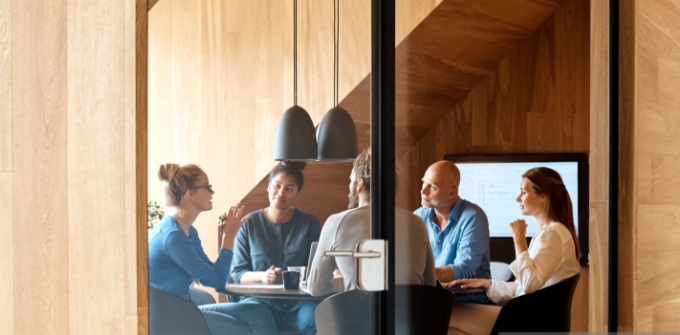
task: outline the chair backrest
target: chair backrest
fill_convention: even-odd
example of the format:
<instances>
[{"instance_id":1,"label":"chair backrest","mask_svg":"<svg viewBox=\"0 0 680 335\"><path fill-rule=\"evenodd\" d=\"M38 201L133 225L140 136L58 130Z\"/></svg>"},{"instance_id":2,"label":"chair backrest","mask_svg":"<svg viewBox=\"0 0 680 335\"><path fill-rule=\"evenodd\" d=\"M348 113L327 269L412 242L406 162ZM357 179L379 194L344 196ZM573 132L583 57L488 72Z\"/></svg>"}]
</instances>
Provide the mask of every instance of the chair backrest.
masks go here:
<instances>
[{"instance_id":1,"label":"chair backrest","mask_svg":"<svg viewBox=\"0 0 680 335\"><path fill-rule=\"evenodd\" d=\"M538 290L533 293L520 296L512 299L503 306L495 323L491 334L497 334L500 332L569 332L570 330L572 297L581 274L579 273L574 276L554 285Z\"/></svg>"},{"instance_id":2,"label":"chair backrest","mask_svg":"<svg viewBox=\"0 0 680 335\"><path fill-rule=\"evenodd\" d=\"M201 335L211 335L211 334L201 312L193 302L172 294L150 287L149 288L149 329L151 335L182 335L186 334Z\"/></svg>"},{"instance_id":3,"label":"chair backrest","mask_svg":"<svg viewBox=\"0 0 680 335\"><path fill-rule=\"evenodd\" d=\"M448 331L451 312L455 299L455 294L447 290L433 286L413 285L396 285L396 314L395 319L396 325L395 329L397 335L413 335L417 334L446 335Z\"/></svg>"},{"instance_id":4,"label":"chair backrest","mask_svg":"<svg viewBox=\"0 0 680 335\"><path fill-rule=\"evenodd\" d=\"M375 305L377 297L377 293L355 290L350 290L333 295L323 300L317 307L315 311L315 318L318 335L347 335L370 334L375 333L374 316Z\"/></svg>"},{"instance_id":5,"label":"chair backrest","mask_svg":"<svg viewBox=\"0 0 680 335\"><path fill-rule=\"evenodd\" d=\"M421 334L442 335L447 334L451 310L456 296L451 292L440 288L418 285L397 285L395 290L396 298L396 334L401 335ZM375 333L375 305L377 297L377 293L352 290L336 294L326 299L316 308L315 317L318 334L323 335L354 335Z\"/></svg>"},{"instance_id":6,"label":"chair backrest","mask_svg":"<svg viewBox=\"0 0 680 335\"><path fill-rule=\"evenodd\" d=\"M499 281L509 281L513 276L513 274L509 267L509 263L501 262L491 261L490 264L491 279Z\"/></svg>"}]
</instances>

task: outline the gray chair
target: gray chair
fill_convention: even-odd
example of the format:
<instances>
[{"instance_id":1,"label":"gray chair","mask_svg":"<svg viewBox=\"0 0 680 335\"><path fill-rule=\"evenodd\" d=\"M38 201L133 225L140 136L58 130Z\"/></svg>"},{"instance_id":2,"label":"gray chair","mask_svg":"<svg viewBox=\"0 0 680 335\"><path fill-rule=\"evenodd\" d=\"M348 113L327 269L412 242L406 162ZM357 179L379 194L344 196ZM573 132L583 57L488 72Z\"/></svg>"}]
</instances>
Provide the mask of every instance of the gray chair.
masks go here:
<instances>
[{"instance_id":1,"label":"gray chair","mask_svg":"<svg viewBox=\"0 0 680 335\"><path fill-rule=\"evenodd\" d=\"M395 333L399 335L414 335L418 334L439 335L447 334L450 316L455 297L452 292L440 288L420 285L397 285L395 291L396 298ZM316 308L315 315L318 335L348 335L371 334L375 332L374 313L377 296L374 292L367 292L356 290L352 290L336 294L326 299Z\"/></svg>"},{"instance_id":2,"label":"gray chair","mask_svg":"<svg viewBox=\"0 0 680 335\"><path fill-rule=\"evenodd\" d=\"M180 297L149 286L149 330L151 335L184 335L188 334L197 335L211 335L210 331L200 310L193 302Z\"/></svg>"},{"instance_id":3,"label":"gray chair","mask_svg":"<svg viewBox=\"0 0 680 335\"><path fill-rule=\"evenodd\" d=\"M499 281L509 281L513 276L513 274L509 268L509 264L503 262L499 262L492 261L490 264L491 279Z\"/></svg>"},{"instance_id":4,"label":"gray chair","mask_svg":"<svg viewBox=\"0 0 680 335\"><path fill-rule=\"evenodd\" d=\"M375 303L378 296L373 292L368 292L357 290L351 290L335 294L322 301L317 307L315 311L315 318L318 335L349 335L370 334L375 333L375 328L373 314Z\"/></svg>"}]
</instances>

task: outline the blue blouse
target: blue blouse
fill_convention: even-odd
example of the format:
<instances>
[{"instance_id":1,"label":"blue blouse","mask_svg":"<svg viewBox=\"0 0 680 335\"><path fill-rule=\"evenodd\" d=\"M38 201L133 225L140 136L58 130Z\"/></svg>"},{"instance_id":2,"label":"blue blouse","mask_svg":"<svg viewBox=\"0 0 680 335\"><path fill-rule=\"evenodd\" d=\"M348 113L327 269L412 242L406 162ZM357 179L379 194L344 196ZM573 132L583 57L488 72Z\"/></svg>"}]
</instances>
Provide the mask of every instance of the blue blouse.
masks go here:
<instances>
[{"instance_id":1,"label":"blue blouse","mask_svg":"<svg viewBox=\"0 0 680 335\"><path fill-rule=\"evenodd\" d=\"M222 290L226 284L233 255L233 251L226 249L220 249L218 257L213 264L203 250L197 230L192 226L189 230L189 237L185 234L178 222L174 217L167 214L149 235L149 285L166 292L187 298L189 297L188 289L193 281L197 280L203 285Z\"/></svg>"}]
</instances>

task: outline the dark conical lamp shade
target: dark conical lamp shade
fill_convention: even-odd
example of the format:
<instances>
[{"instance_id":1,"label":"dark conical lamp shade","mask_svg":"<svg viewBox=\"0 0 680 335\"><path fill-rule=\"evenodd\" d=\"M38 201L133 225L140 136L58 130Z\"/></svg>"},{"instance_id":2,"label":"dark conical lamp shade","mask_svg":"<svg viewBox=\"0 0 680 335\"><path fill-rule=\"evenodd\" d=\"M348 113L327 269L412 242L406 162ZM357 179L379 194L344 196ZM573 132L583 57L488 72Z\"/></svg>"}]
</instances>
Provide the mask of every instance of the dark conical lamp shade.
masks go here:
<instances>
[{"instance_id":1,"label":"dark conical lamp shade","mask_svg":"<svg viewBox=\"0 0 680 335\"><path fill-rule=\"evenodd\" d=\"M348 112L340 106L336 106L327 112L317 129L318 153L319 160L324 161L351 161L355 159L358 154L358 141L356 128L354 122Z\"/></svg>"},{"instance_id":2,"label":"dark conical lamp shade","mask_svg":"<svg viewBox=\"0 0 680 335\"><path fill-rule=\"evenodd\" d=\"M286 110L280 121L275 135L274 152L274 160L280 161L285 160L293 160L304 161L317 159L317 145L315 135L315 128L312 120L306 110L296 105Z\"/></svg>"}]
</instances>

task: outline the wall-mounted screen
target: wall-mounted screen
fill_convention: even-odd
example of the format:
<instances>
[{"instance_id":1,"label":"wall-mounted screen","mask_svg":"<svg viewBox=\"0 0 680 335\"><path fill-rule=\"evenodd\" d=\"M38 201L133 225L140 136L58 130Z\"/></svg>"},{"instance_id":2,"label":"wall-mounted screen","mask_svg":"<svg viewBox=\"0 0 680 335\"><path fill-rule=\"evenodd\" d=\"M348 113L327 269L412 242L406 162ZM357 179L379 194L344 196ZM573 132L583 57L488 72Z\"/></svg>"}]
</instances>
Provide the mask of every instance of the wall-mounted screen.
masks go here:
<instances>
[{"instance_id":1,"label":"wall-mounted screen","mask_svg":"<svg viewBox=\"0 0 680 335\"><path fill-rule=\"evenodd\" d=\"M520 218L528 222L527 237L532 238L538 230L538 225L534 217L522 215L518 204L516 200L519 194L522 175L529 169L542 166L550 168L559 173L570 196L573 208L574 218L582 254L587 255L588 238L588 159L587 154L525 154L519 155L510 154L506 155L448 155L443 158L455 162L461 173L461 180L459 188L459 196L480 206L485 212L488 218L492 244L510 244L510 249L504 248L495 251L505 253L511 251L512 257L504 257L503 261L514 258L514 248L511 243L511 234L509 223ZM587 264L587 256L581 258L583 264ZM494 251L492 248L492 259Z\"/></svg>"}]
</instances>

